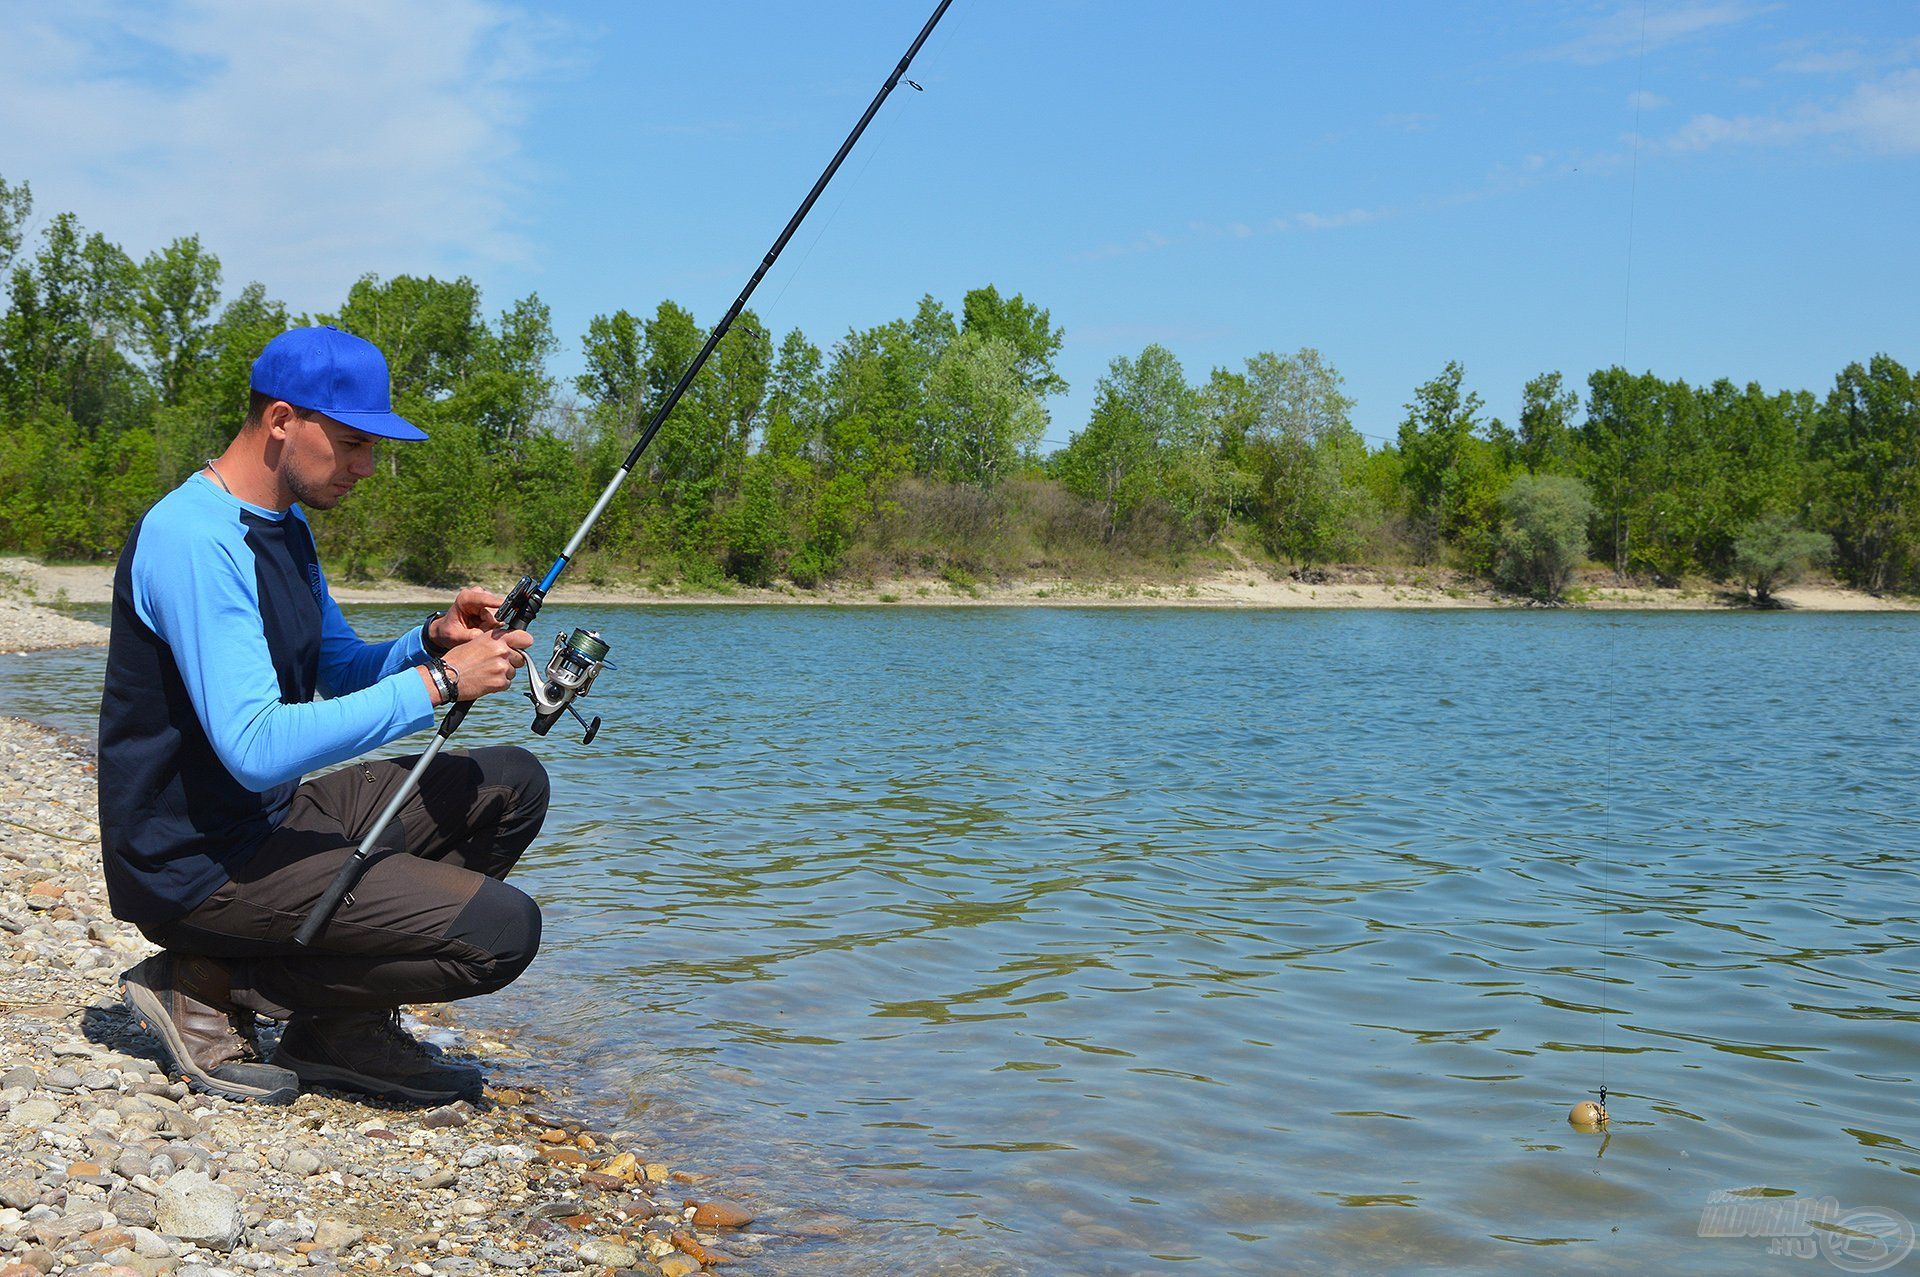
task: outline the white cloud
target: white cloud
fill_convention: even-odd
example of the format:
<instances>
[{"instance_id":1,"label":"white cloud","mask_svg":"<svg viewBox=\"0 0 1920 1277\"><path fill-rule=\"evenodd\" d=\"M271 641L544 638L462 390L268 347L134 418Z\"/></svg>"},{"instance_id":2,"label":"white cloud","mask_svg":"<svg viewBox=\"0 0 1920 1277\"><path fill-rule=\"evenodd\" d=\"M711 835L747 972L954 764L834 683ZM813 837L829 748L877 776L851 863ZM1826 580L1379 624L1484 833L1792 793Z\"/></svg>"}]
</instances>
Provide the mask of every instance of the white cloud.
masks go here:
<instances>
[{"instance_id":1,"label":"white cloud","mask_svg":"<svg viewBox=\"0 0 1920 1277\"><path fill-rule=\"evenodd\" d=\"M341 0L322 5L242 0L175 0L146 8L89 2L13 10L0 58L0 175L32 183L39 217L66 210L138 254L189 232L222 258L229 293L254 277L297 309L329 309L362 272L467 272L527 254L515 212L534 169L516 141L531 83L553 69L551 28L486 0L445 0L429 6Z\"/></svg>"},{"instance_id":2,"label":"white cloud","mask_svg":"<svg viewBox=\"0 0 1920 1277\"><path fill-rule=\"evenodd\" d=\"M1745 22L1778 6L1745 0L1715 0L1711 2L1669 4L1654 6L1626 2L1589 24L1588 29L1574 39L1540 52L1537 56L1546 60L1596 64L1639 55L1642 50L1651 51Z\"/></svg>"},{"instance_id":3,"label":"white cloud","mask_svg":"<svg viewBox=\"0 0 1920 1277\"><path fill-rule=\"evenodd\" d=\"M1828 106L1808 106L1784 115L1724 117L1710 114L1697 115L1663 141L1665 149L1676 152L1696 152L1727 145L1787 145L1822 140L1893 154L1920 153L1920 70L1906 70L1858 85L1845 99Z\"/></svg>"}]
</instances>

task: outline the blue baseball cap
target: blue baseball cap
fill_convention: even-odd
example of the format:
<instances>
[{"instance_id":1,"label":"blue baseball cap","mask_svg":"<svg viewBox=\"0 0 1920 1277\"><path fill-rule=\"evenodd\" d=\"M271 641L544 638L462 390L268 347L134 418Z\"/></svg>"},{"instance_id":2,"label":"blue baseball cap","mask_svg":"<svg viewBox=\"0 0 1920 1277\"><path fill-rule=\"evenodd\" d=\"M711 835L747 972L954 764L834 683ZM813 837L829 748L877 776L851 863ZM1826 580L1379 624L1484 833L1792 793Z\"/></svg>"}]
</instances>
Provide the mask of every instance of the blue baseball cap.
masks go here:
<instances>
[{"instance_id":1,"label":"blue baseball cap","mask_svg":"<svg viewBox=\"0 0 1920 1277\"><path fill-rule=\"evenodd\" d=\"M250 388L365 433L395 440L419 441L428 439L427 434L392 411L389 368L381 351L372 343L330 325L290 329L271 339L251 367Z\"/></svg>"}]
</instances>

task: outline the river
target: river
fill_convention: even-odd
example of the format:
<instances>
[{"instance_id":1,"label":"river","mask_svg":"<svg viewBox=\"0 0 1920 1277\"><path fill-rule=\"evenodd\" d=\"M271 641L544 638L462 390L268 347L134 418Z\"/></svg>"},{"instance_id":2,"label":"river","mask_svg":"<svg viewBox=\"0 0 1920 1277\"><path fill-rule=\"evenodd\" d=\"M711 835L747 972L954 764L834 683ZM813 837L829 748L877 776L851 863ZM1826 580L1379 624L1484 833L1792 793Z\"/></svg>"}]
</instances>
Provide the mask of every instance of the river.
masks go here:
<instances>
[{"instance_id":1,"label":"river","mask_svg":"<svg viewBox=\"0 0 1920 1277\"><path fill-rule=\"evenodd\" d=\"M1920 883L1913 795L1920 616L1638 613L555 607L536 628L600 627L617 663L586 703L608 721L591 747L568 725L532 739L522 704L483 706L462 739L531 743L554 776L554 812L516 879L543 902L547 939L530 974L474 1012L531 1029L526 1041L609 1122L654 1132L667 1159L716 1171L729 1191L770 1207L752 1273L1045 1274L1662 1270L1811 1272L1796 1246L1858 1266L1920 1210ZM85 730L97 700L99 651L4 658L1 709ZM1604 1136L1569 1127L1567 1108L1605 1084L1614 1121ZM1770 1239L1804 1197L1845 1222ZM349 610L370 635L412 624L417 608ZM844 1234L802 1241L789 1226L827 1220Z\"/></svg>"}]
</instances>

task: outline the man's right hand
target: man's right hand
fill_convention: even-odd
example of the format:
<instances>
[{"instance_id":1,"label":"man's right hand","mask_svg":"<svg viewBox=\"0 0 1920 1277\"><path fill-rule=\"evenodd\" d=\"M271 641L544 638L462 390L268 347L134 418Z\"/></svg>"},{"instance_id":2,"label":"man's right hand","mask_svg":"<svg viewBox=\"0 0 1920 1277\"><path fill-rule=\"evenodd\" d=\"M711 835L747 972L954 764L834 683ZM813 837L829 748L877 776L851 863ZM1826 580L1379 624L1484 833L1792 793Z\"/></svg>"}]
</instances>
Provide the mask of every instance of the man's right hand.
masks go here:
<instances>
[{"instance_id":1,"label":"man's right hand","mask_svg":"<svg viewBox=\"0 0 1920 1277\"><path fill-rule=\"evenodd\" d=\"M512 685L516 673L526 662L525 651L533 645L533 636L525 630L494 629L490 634L470 640L451 649L442 659L457 675L457 699L470 702L481 696L507 689Z\"/></svg>"}]
</instances>

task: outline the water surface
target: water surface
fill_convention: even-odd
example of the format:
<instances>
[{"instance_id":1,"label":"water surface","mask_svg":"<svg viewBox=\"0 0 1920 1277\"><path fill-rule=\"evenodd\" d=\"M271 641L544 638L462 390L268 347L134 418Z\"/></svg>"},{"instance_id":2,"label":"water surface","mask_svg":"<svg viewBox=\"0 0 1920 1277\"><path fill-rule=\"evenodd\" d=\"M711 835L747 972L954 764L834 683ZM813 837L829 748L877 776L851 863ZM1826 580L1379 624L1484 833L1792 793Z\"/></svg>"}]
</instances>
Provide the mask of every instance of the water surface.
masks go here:
<instances>
[{"instance_id":1,"label":"water surface","mask_svg":"<svg viewBox=\"0 0 1920 1277\"><path fill-rule=\"evenodd\" d=\"M517 879L544 902L547 942L528 977L475 1011L522 1024L613 1124L655 1132L662 1156L722 1172L729 1189L769 1205L753 1273L1076 1273L1362 1271L1810 1270L1757 1239L1697 1236L1711 1193L1763 1189L1920 1216L1920 1111L1914 1106L1920 974L1911 669L1920 616L742 608L553 606L537 629L584 622L606 631L617 663L590 702L609 722L592 748L564 729L533 742L523 707L476 711L463 739L532 742L554 774L556 808ZM84 725L99 653L8 658L4 709ZM1605 1083L1616 1119L1609 1138L1572 1131L1566 1108ZM416 610L357 608L363 633L399 630Z\"/></svg>"}]
</instances>

